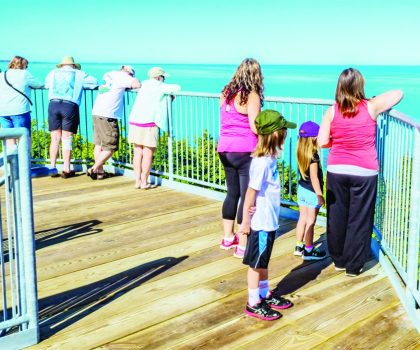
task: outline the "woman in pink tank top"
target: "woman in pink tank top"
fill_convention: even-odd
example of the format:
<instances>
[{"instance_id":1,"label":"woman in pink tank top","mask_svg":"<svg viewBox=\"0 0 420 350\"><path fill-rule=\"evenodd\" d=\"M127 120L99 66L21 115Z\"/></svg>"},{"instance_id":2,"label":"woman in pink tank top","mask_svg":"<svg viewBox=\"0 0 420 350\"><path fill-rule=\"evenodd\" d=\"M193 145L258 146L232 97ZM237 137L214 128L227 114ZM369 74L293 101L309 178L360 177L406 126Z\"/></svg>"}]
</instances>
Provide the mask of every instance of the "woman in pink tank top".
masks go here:
<instances>
[{"instance_id":1,"label":"woman in pink tank top","mask_svg":"<svg viewBox=\"0 0 420 350\"><path fill-rule=\"evenodd\" d=\"M402 91L398 90L389 91L370 99L365 98L364 85L364 79L360 72L353 68L348 68L342 72L338 80L335 97L336 103L325 112L318 136L318 143L320 147L331 147L327 164L327 193L326 197L327 211L327 240L329 252L337 270L345 270L348 276L356 276L360 274L364 265L370 256L370 241L373 230L377 183L378 167L376 148L376 120L379 114L389 109L398 103L404 97Z\"/></svg>"},{"instance_id":2,"label":"woman in pink tank top","mask_svg":"<svg viewBox=\"0 0 420 350\"><path fill-rule=\"evenodd\" d=\"M243 258L246 245L246 236L242 234L240 226L242 222L243 201L249 180L249 169L251 161L251 154L254 150L258 140L255 125L255 119L261 109L263 101L263 78L260 65L255 59L247 58L240 64L231 80L224 88L220 97L220 113L221 121L220 134L218 142L218 153L225 170L227 191L227 195L224 201L222 211L224 234L220 247L225 250L235 248L234 257ZM238 225L238 233L234 234L234 223L236 217Z\"/></svg>"}]
</instances>

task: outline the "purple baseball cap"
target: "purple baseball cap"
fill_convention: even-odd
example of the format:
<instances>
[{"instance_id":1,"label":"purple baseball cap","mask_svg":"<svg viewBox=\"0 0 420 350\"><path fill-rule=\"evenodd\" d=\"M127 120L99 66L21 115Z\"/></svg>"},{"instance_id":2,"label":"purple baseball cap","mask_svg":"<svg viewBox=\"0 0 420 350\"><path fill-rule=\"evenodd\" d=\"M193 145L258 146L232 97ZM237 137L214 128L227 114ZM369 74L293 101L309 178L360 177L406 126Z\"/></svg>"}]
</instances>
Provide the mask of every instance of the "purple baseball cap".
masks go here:
<instances>
[{"instance_id":1,"label":"purple baseball cap","mask_svg":"<svg viewBox=\"0 0 420 350\"><path fill-rule=\"evenodd\" d=\"M299 129L299 136L302 137L306 138L307 137L317 137L320 127L318 124L312 121L307 121L302 124Z\"/></svg>"}]
</instances>

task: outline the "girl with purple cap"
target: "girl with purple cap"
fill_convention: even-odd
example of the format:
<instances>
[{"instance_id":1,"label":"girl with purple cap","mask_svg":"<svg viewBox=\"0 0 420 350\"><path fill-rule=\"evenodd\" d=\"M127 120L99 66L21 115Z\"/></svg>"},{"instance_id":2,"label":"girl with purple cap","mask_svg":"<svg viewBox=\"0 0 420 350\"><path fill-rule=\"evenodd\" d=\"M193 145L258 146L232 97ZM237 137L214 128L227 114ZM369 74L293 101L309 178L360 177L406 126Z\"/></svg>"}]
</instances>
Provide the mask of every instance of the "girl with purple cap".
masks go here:
<instances>
[{"instance_id":1,"label":"girl with purple cap","mask_svg":"<svg viewBox=\"0 0 420 350\"><path fill-rule=\"evenodd\" d=\"M307 121L302 124L299 130L299 139L297 149L297 158L300 178L298 183L297 200L299 207L299 218L296 229L297 242L295 248L294 255L301 256L305 260L317 260L322 259L326 256L325 252L320 250L314 246L313 240L315 223L320 207L324 205L323 190L323 175L318 152L317 138L320 126L312 121Z\"/></svg>"}]
</instances>

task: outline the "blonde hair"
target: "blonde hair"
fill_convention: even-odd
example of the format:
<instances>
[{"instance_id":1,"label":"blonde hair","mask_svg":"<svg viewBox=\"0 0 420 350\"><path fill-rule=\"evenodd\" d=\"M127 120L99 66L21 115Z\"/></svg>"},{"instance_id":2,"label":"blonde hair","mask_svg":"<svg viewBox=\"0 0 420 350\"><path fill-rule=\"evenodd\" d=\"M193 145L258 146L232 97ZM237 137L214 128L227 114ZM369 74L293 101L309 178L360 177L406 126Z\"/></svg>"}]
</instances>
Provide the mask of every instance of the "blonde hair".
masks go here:
<instances>
[{"instance_id":1,"label":"blonde hair","mask_svg":"<svg viewBox=\"0 0 420 350\"><path fill-rule=\"evenodd\" d=\"M358 112L358 106L361 101L366 100L364 89L364 79L361 73L356 69L352 68L348 68L343 71L340 75L338 81L336 89L335 99L338 105L339 109L341 113L344 117L354 117Z\"/></svg>"},{"instance_id":2,"label":"blonde hair","mask_svg":"<svg viewBox=\"0 0 420 350\"><path fill-rule=\"evenodd\" d=\"M9 61L8 68L11 69L26 69L26 68L28 64L28 60L20 56L14 56L10 62Z\"/></svg>"},{"instance_id":3,"label":"blonde hair","mask_svg":"<svg viewBox=\"0 0 420 350\"><path fill-rule=\"evenodd\" d=\"M316 153L319 151L317 143L317 137L300 137L298 141L297 150L297 157L298 167L302 178L306 181L306 173L309 168L314 155Z\"/></svg>"},{"instance_id":4,"label":"blonde hair","mask_svg":"<svg viewBox=\"0 0 420 350\"><path fill-rule=\"evenodd\" d=\"M277 155L279 149L282 150L285 139L287 134L287 128L283 128L273 132L269 134L263 135L258 135L258 142L255 150L252 154L253 157L260 157L270 155L268 156L273 156Z\"/></svg>"},{"instance_id":5,"label":"blonde hair","mask_svg":"<svg viewBox=\"0 0 420 350\"><path fill-rule=\"evenodd\" d=\"M222 93L228 104L239 92L240 96L240 105L244 105L247 103L249 94L253 91L257 93L260 97L261 107L263 104L264 97L263 93L264 89L262 72L260 64L255 59L249 58L245 58L238 67L231 81L223 88Z\"/></svg>"}]
</instances>

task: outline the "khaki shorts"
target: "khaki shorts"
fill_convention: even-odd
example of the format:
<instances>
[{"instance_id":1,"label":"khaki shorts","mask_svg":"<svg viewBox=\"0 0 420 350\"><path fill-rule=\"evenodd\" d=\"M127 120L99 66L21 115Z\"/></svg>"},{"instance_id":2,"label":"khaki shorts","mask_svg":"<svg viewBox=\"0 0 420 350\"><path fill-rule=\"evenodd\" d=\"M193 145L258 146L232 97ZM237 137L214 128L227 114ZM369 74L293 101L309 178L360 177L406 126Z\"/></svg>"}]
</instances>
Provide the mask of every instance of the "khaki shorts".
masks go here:
<instances>
[{"instance_id":1,"label":"khaki shorts","mask_svg":"<svg viewBox=\"0 0 420 350\"><path fill-rule=\"evenodd\" d=\"M157 144L158 136L158 126L148 127L140 127L132 125L129 125L128 142L143 146L146 146L152 148L156 148Z\"/></svg>"},{"instance_id":2,"label":"khaki shorts","mask_svg":"<svg viewBox=\"0 0 420 350\"><path fill-rule=\"evenodd\" d=\"M118 120L113 118L107 118L99 116L93 115L94 139L94 144L101 146L105 150L114 152L118 150L119 137L119 133Z\"/></svg>"}]
</instances>

